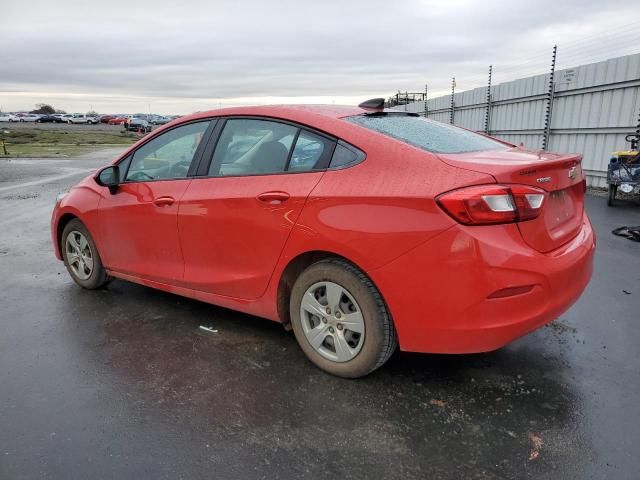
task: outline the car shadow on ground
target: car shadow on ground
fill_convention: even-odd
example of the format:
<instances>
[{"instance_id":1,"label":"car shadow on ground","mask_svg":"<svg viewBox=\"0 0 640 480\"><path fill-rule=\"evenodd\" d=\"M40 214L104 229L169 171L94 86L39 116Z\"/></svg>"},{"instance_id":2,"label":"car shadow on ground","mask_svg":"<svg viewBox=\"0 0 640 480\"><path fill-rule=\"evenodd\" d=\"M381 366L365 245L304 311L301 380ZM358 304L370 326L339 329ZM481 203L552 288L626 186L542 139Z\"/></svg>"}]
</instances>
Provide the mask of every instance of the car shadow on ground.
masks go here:
<instances>
[{"instance_id":1,"label":"car shadow on ground","mask_svg":"<svg viewBox=\"0 0 640 480\"><path fill-rule=\"evenodd\" d=\"M345 380L328 375L312 365L300 351L292 333L286 333L279 324L118 280L99 291L84 291L70 284L64 296L73 311L64 315L78 353L87 357L101 378L111 378L110 389L136 401L129 404L131 409L154 408L160 421L179 418L183 427L224 437L233 443L249 436L257 448L272 443L292 452L302 449L331 450L340 445L351 445L360 461L372 461L370 454L407 456L407 464L456 461L460 466L521 470L523 464L537 472L589 455L590 447L579 431L579 399L563 379L568 364L556 342L557 331L546 331L495 352L471 355L432 355L396 353L385 366L362 380ZM214 333L199 329L202 325L218 331Z\"/></svg>"}]
</instances>

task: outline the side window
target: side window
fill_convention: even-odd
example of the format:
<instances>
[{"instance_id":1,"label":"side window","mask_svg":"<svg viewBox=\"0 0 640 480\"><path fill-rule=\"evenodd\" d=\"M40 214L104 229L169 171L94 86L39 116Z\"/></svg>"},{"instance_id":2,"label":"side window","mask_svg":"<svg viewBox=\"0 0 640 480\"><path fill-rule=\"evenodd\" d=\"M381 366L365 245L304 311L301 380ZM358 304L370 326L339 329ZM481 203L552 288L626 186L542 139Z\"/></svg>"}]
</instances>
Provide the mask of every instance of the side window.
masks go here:
<instances>
[{"instance_id":1,"label":"side window","mask_svg":"<svg viewBox=\"0 0 640 480\"><path fill-rule=\"evenodd\" d=\"M134 152L125 180L130 181L144 181L181 178L185 178L200 142L209 124L209 120L181 126L162 134L145 144Z\"/></svg>"},{"instance_id":2,"label":"side window","mask_svg":"<svg viewBox=\"0 0 640 480\"><path fill-rule=\"evenodd\" d=\"M356 164L364 160L365 156L364 152L352 146L341 141L337 144L330 163L329 168L342 168Z\"/></svg>"},{"instance_id":3,"label":"side window","mask_svg":"<svg viewBox=\"0 0 640 480\"><path fill-rule=\"evenodd\" d=\"M297 127L269 120L241 119L231 119L226 122L217 144L209 170L209 176L239 176L285 172L290 150L297 131Z\"/></svg>"},{"instance_id":4,"label":"side window","mask_svg":"<svg viewBox=\"0 0 640 480\"><path fill-rule=\"evenodd\" d=\"M288 171L297 172L311 171L318 165L327 164L324 162L320 162L320 160L330 155L333 142L324 137L305 131L301 131L299 135L289 163Z\"/></svg>"},{"instance_id":5,"label":"side window","mask_svg":"<svg viewBox=\"0 0 640 480\"><path fill-rule=\"evenodd\" d=\"M126 158L122 160L118 163L120 178L123 179L123 177L128 171L131 161L133 157L133 154L129 154Z\"/></svg>"}]
</instances>

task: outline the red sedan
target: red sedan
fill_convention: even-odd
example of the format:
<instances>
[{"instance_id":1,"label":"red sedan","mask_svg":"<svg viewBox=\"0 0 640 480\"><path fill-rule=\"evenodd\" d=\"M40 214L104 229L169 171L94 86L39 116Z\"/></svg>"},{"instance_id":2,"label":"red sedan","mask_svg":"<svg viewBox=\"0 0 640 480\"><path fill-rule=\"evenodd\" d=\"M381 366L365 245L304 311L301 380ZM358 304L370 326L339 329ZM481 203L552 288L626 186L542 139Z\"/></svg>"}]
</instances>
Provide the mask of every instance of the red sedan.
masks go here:
<instances>
[{"instance_id":1,"label":"red sedan","mask_svg":"<svg viewBox=\"0 0 640 480\"><path fill-rule=\"evenodd\" d=\"M379 102L364 102L363 108L327 106L274 106L222 109L183 117L152 132L111 163L58 198L51 224L56 256L63 260L73 280L83 288L96 289L115 277L270 319L291 327L303 351L319 367L338 376L360 377L381 366L396 349L418 352L459 353L492 351L554 320L577 300L590 280L596 239L584 209L585 184L580 156L528 151L458 128L402 112L383 111Z\"/></svg>"},{"instance_id":2,"label":"red sedan","mask_svg":"<svg viewBox=\"0 0 640 480\"><path fill-rule=\"evenodd\" d=\"M108 120L108 125L120 125L124 124L125 118L123 117L113 117Z\"/></svg>"}]
</instances>

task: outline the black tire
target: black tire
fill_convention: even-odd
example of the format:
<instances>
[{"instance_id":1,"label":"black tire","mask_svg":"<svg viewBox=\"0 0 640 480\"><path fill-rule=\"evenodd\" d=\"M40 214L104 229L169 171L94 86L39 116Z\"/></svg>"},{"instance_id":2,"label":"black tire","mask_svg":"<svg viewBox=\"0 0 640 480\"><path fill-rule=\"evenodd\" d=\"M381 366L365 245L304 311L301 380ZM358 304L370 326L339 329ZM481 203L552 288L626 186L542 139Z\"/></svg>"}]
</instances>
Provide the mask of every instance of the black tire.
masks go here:
<instances>
[{"instance_id":1,"label":"black tire","mask_svg":"<svg viewBox=\"0 0 640 480\"><path fill-rule=\"evenodd\" d=\"M77 219L73 219L64 228L60 241L60 246L65 266L70 275L76 284L86 289L96 289L101 287L107 283L109 278L103 265L95 243L90 233L81 221ZM79 277L69 263L71 252L68 252L67 245L67 239L73 232L78 232L86 238L93 263L93 267L89 276L85 279Z\"/></svg>"},{"instance_id":2,"label":"black tire","mask_svg":"<svg viewBox=\"0 0 640 480\"><path fill-rule=\"evenodd\" d=\"M609 184L608 189L608 196L607 205L611 207L612 206L614 205L615 197L617 192L618 186L614 184Z\"/></svg>"},{"instance_id":3,"label":"black tire","mask_svg":"<svg viewBox=\"0 0 640 480\"><path fill-rule=\"evenodd\" d=\"M293 285L290 300L291 323L297 340L303 351L314 364L323 370L334 375L346 378L356 378L364 376L379 368L391 357L397 346L396 331L383 299L378 290L363 272L348 262L338 259L327 259L315 263L302 272ZM364 321L364 338L359 351L351 360L340 362L329 360L319 353L311 344L303 330L301 314L301 302L308 289L318 282L333 282L348 292L358 304Z\"/></svg>"}]
</instances>

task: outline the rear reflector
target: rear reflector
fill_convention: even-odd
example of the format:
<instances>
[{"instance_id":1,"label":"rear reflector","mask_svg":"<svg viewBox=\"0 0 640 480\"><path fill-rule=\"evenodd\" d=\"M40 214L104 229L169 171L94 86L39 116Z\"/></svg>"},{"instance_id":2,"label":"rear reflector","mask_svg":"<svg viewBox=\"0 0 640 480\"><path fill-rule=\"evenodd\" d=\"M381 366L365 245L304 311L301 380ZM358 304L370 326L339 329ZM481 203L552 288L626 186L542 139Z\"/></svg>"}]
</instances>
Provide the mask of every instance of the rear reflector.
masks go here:
<instances>
[{"instance_id":1,"label":"rear reflector","mask_svg":"<svg viewBox=\"0 0 640 480\"><path fill-rule=\"evenodd\" d=\"M466 225L478 225L511 223L534 219L540 214L545 198L545 191L533 187L522 185L483 185L459 189L441 195L435 199L440 207L457 221Z\"/></svg>"},{"instance_id":2,"label":"rear reflector","mask_svg":"<svg viewBox=\"0 0 640 480\"><path fill-rule=\"evenodd\" d=\"M489 299L494 299L505 298L513 296L520 295L528 293L534 289L534 285L527 285L525 286L509 287L494 292L487 297Z\"/></svg>"}]
</instances>

